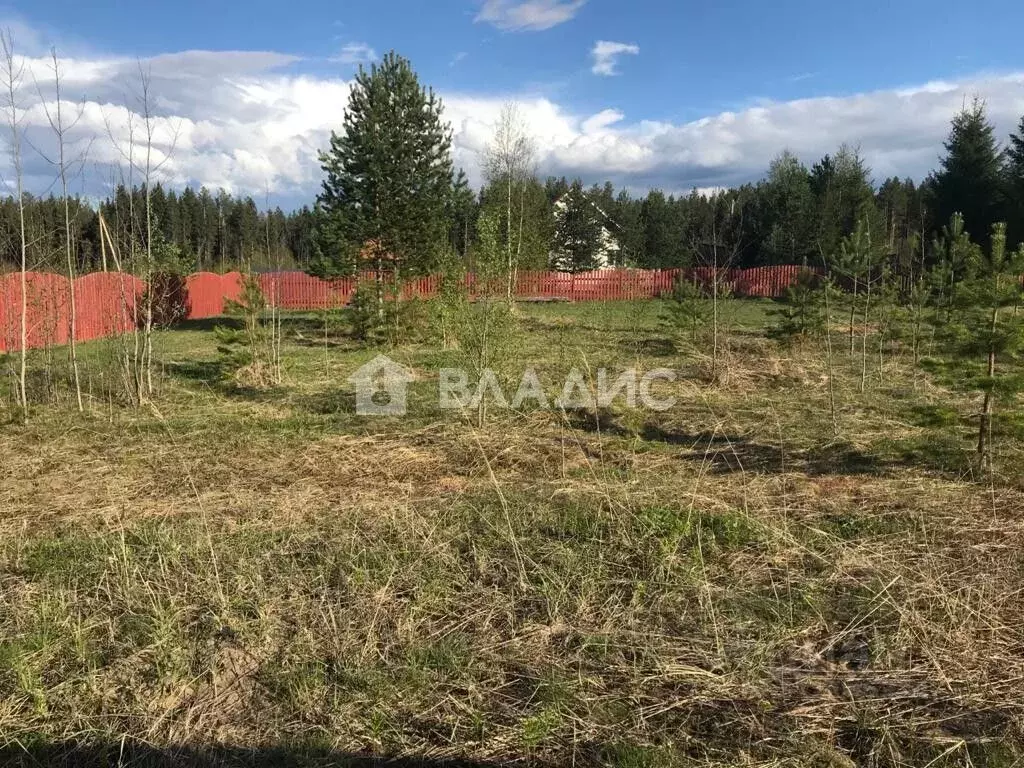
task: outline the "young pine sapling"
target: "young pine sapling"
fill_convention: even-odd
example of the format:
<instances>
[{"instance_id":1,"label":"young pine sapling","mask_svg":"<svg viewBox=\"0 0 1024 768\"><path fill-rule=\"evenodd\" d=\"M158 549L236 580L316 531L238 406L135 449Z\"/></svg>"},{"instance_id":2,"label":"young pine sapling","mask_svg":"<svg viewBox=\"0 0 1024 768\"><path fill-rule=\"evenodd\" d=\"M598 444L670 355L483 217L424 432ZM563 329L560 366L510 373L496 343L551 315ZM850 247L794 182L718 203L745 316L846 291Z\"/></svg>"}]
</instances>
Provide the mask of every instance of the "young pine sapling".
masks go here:
<instances>
[{"instance_id":1,"label":"young pine sapling","mask_svg":"<svg viewBox=\"0 0 1024 768\"><path fill-rule=\"evenodd\" d=\"M997 404L1010 398L1024 389L1024 377L1006 364L1018 360L1024 350L1024 317L1012 311L1021 301L1021 275L1024 271L1024 245L1011 255L1006 248L1006 224L994 224L989 251L967 265L973 277L962 282L957 289L956 322L952 327L959 353L981 362L962 373L958 380L964 385L982 391L976 452L979 468L983 471L991 469L993 422Z\"/></svg>"},{"instance_id":2,"label":"young pine sapling","mask_svg":"<svg viewBox=\"0 0 1024 768\"><path fill-rule=\"evenodd\" d=\"M684 329L689 332L691 342L696 342L700 331L707 325L710 319L709 303L700 287L681 273L676 280L672 291L664 305L663 322L669 329L676 331Z\"/></svg>"},{"instance_id":3,"label":"young pine sapling","mask_svg":"<svg viewBox=\"0 0 1024 768\"><path fill-rule=\"evenodd\" d=\"M769 329L769 335L789 345L803 346L805 342L822 334L826 326L824 282L822 278L809 270L801 270L794 283L787 288L781 308L769 311L771 315L778 318L776 325Z\"/></svg>"}]
</instances>

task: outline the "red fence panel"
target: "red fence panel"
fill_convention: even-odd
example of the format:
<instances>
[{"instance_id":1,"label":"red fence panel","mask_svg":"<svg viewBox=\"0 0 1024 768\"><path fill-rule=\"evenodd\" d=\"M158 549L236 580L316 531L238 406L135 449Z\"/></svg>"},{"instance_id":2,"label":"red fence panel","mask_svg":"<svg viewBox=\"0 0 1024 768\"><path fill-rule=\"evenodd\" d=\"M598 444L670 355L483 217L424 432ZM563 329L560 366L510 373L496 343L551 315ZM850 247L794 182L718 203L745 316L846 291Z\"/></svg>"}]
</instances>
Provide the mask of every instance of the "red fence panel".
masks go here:
<instances>
[{"instance_id":1,"label":"red fence panel","mask_svg":"<svg viewBox=\"0 0 1024 768\"><path fill-rule=\"evenodd\" d=\"M21 294L20 285L21 273L0 274L0 352L16 349L20 348L20 300Z\"/></svg>"},{"instance_id":2,"label":"red fence panel","mask_svg":"<svg viewBox=\"0 0 1024 768\"><path fill-rule=\"evenodd\" d=\"M188 319L200 319L219 316L224 312L224 295L221 276L217 274L208 272L200 272L187 276L186 281L186 288L188 295Z\"/></svg>"},{"instance_id":3,"label":"red fence panel","mask_svg":"<svg viewBox=\"0 0 1024 768\"><path fill-rule=\"evenodd\" d=\"M38 348L67 343L70 336L69 283L66 277L49 273L27 272L24 277L25 287L25 337L30 348ZM22 334L22 273L11 273L0 277L0 349L9 350L20 349Z\"/></svg>"},{"instance_id":4,"label":"red fence panel","mask_svg":"<svg viewBox=\"0 0 1024 768\"><path fill-rule=\"evenodd\" d=\"M145 288L145 283L134 276L116 273L92 273L75 279L76 321L76 339L83 341L97 339L130 331L137 324L136 303Z\"/></svg>"},{"instance_id":5,"label":"red fence panel","mask_svg":"<svg viewBox=\"0 0 1024 768\"><path fill-rule=\"evenodd\" d=\"M221 282L224 301L240 301L242 293L244 276L240 273L236 271L227 273L221 276Z\"/></svg>"},{"instance_id":6,"label":"red fence panel","mask_svg":"<svg viewBox=\"0 0 1024 768\"><path fill-rule=\"evenodd\" d=\"M652 298L669 294L680 277L707 288L714 283L716 272L711 266L682 269L658 270L613 269L573 274L549 271L519 271L514 291L519 299L560 299L578 301L605 301ZM146 284L131 275L119 273L95 273L82 276L73 283L77 317L76 338L83 341L125 332L136 324L135 305ZM66 278L55 274L30 272L25 275L27 306L26 337L31 348L67 343L70 336L70 285ZM348 304L360 280L374 280L373 273L327 281L301 272L293 271L259 275L258 280L269 305L290 310L334 309ZM243 276L236 272L221 275L202 271L186 278L188 319L212 318L224 313L226 301L241 298ZM797 266L782 265L718 271L719 284L741 297L781 297L803 269ZM0 274L0 352L21 348L21 273ZM401 288L402 299L436 297L442 279L437 274L406 281ZM476 277L467 273L464 282L471 296L475 294Z\"/></svg>"}]
</instances>

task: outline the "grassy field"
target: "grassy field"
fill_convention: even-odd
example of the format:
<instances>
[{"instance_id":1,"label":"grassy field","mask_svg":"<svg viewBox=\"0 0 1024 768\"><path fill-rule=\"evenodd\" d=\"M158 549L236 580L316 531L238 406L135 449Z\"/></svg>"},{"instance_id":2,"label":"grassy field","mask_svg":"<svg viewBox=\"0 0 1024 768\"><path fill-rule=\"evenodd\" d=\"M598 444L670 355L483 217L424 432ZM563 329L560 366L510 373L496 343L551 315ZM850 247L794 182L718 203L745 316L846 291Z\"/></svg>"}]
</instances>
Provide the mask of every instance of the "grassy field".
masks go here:
<instances>
[{"instance_id":1,"label":"grassy field","mask_svg":"<svg viewBox=\"0 0 1024 768\"><path fill-rule=\"evenodd\" d=\"M356 417L348 376L379 353L350 339L342 316L294 315L284 319L285 384L272 390L246 389L220 377L212 322L188 324L158 337L159 395L141 410L125 408L102 394L103 341L84 348L90 413L39 405L25 426L0 409L0 596L0 761L11 764L342 764L369 755L561 766L1008 766L1024 764L1024 430L1008 420L997 436L997 473L981 479L972 472L975 401L914 370L904 351L871 357L866 392L859 393L861 358L850 358L841 328L834 333L837 424L833 426L826 361L820 345L788 350L765 337L766 302L733 304L713 377L709 341L666 332L658 303L522 305L521 337L508 367L532 365L553 383L570 370L671 367L679 372L673 409L659 413L617 406L593 412L493 412L484 428L436 406L437 372L452 360L427 333L386 353L415 370L408 417Z\"/></svg>"}]
</instances>

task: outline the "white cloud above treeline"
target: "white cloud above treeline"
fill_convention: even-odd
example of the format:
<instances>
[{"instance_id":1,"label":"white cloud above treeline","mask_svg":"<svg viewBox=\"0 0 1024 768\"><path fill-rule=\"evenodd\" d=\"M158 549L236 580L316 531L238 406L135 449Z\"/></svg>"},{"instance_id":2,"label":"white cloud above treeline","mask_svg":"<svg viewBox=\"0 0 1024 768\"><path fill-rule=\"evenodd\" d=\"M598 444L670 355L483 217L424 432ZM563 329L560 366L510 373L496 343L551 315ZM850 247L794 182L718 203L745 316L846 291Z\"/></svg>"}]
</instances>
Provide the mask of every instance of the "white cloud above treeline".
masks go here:
<instances>
[{"instance_id":1,"label":"white cloud above treeline","mask_svg":"<svg viewBox=\"0 0 1024 768\"><path fill-rule=\"evenodd\" d=\"M581 114L553 99L527 96L519 99L520 111L537 144L539 173L582 177L589 183L607 180L638 190L655 187L674 192L732 185L761 177L774 155L787 148L809 164L844 143L859 147L878 181L893 174L920 179L936 166L952 116L973 96L983 97L1000 136L1005 138L1024 112L1024 73L984 74L953 81L842 96L766 102L685 122L646 120L610 105L598 111ZM199 184L262 197L265 190L289 203L313 202L321 177L317 152L327 146L331 129L341 128L351 82L344 79L295 73L296 57L279 53L186 51L137 60L119 57L81 57L62 60L65 98L77 104L82 114L70 135L69 154L87 153L88 162L72 189L102 195L112 179L128 174L123 161L129 150L129 123L134 123L136 140L141 132L140 69L148 74L155 122L155 162L163 162L159 177L170 185ZM35 51L17 99L26 110L21 121L30 139L24 146L28 189L39 194L53 190L54 170L31 147L54 157L52 140L33 74L45 99L52 100L49 63L42 51ZM479 182L479 161L507 95L441 93L453 131L455 161ZM0 179L10 180L11 161L5 152L0 160Z\"/></svg>"},{"instance_id":2,"label":"white cloud above treeline","mask_svg":"<svg viewBox=\"0 0 1024 768\"><path fill-rule=\"evenodd\" d=\"M591 54L593 61L592 70L593 74L603 76L613 76L619 74L617 69L618 59L624 55L639 55L640 49L638 45L602 40L596 42Z\"/></svg>"}]
</instances>

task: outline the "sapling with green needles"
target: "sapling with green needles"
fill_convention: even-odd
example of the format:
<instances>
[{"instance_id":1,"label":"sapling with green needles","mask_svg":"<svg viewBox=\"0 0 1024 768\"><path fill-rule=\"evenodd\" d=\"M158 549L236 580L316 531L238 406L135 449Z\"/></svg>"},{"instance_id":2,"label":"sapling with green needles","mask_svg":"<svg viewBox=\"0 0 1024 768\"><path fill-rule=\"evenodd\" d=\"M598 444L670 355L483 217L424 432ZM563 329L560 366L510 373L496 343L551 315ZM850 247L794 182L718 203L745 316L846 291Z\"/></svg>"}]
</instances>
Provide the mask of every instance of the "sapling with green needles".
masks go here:
<instances>
[{"instance_id":1,"label":"sapling with green needles","mask_svg":"<svg viewBox=\"0 0 1024 768\"><path fill-rule=\"evenodd\" d=\"M696 343L699 331L707 325L710 319L710 315L707 298L698 286L683 273L679 273L672 291L669 295L664 307L663 318L665 324L672 330L686 329L689 333L691 342Z\"/></svg>"},{"instance_id":2,"label":"sapling with green needles","mask_svg":"<svg viewBox=\"0 0 1024 768\"><path fill-rule=\"evenodd\" d=\"M984 373L975 379L983 393L977 445L978 462L982 469L991 468L992 450L992 421L997 398L1008 398L1019 393L1024 386L1024 376L1000 367L1000 363L1016 360L1024 349L1024 318L1014 312L1005 311L1018 305L1021 298L1021 275L1024 270L1024 246L1009 254L1006 245L1006 223L994 224L989 253L978 263L978 277L964 286L963 320L967 334L965 351L980 353L985 360Z\"/></svg>"},{"instance_id":3,"label":"sapling with green needles","mask_svg":"<svg viewBox=\"0 0 1024 768\"><path fill-rule=\"evenodd\" d=\"M1024 245L1011 254L1006 247L1006 224L997 223L993 228L989 249L986 253L969 241L965 233L956 239L967 258L959 265L965 277L948 285L953 289L948 306L949 320L943 327L949 358L941 363L932 363L933 368L941 365L950 384L961 390L981 393L976 450L979 472L993 469L993 427L999 403L1008 403L1024 389L1024 376L1014 364L1024 358L1024 316L1011 310L1021 301L1021 275L1024 270Z\"/></svg>"},{"instance_id":4,"label":"sapling with green needles","mask_svg":"<svg viewBox=\"0 0 1024 768\"><path fill-rule=\"evenodd\" d=\"M825 297L822 278L809 270L802 270L794 283L787 288L783 306L769 313L778 318L777 324L769 330L769 335L786 343L801 346L810 338L820 336L826 328Z\"/></svg>"}]
</instances>

